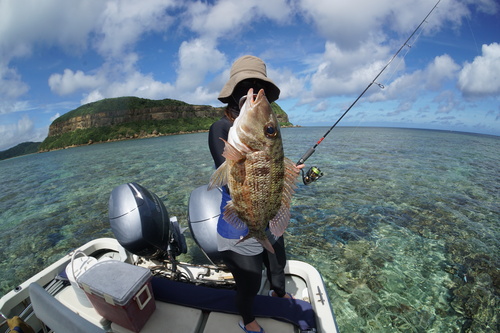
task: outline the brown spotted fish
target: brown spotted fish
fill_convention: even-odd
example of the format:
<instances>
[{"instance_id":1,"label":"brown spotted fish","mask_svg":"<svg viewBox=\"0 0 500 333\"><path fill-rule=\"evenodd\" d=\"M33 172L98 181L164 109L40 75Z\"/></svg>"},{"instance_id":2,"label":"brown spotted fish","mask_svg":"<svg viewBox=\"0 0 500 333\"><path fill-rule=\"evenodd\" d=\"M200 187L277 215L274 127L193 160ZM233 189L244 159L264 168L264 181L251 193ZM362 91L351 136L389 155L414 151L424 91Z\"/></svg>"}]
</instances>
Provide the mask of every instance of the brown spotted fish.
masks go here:
<instances>
[{"instance_id":1,"label":"brown spotted fish","mask_svg":"<svg viewBox=\"0 0 500 333\"><path fill-rule=\"evenodd\" d=\"M228 135L223 154L226 160L215 172L210 179L209 188L228 185L232 200L226 204L223 217L226 221L235 227L241 229L247 226L250 232L240 242L254 236L269 252L275 253L265 231L267 226L275 237L281 237L289 223L291 198L295 188L295 181L298 175L298 170L290 159L284 157L282 139L279 125L276 115L273 111L263 89L255 96L250 88L245 102Z\"/></svg>"}]
</instances>

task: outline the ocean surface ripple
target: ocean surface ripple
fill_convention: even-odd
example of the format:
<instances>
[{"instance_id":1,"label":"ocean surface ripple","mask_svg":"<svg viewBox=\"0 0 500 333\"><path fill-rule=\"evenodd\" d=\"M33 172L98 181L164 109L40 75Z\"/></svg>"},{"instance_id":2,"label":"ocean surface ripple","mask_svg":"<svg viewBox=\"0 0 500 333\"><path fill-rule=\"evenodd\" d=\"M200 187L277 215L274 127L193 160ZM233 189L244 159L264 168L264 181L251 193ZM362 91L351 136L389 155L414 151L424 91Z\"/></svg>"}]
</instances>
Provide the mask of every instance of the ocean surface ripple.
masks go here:
<instances>
[{"instance_id":1,"label":"ocean surface ripple","mask_svg":"<svg viewBox=\"0 0 500 333\"><path fill-rule=\"evenodd\" d=\"M292 220L285 234L289 259L303 260L316 266L323 275L340 330L346 332L500 332L500 137L440 131L378 128L339 128L334 130L306 164L320 167L326 175L310 187L300 184L292 202ZM3 295L44 267L85 242L98 237L112 237L107 214L108 199L113 188L125 182L136 182L160 196L172 216L177 216L184 227L187 223L187 205L190 191L206 183L214 170L207 144L207 133L199 133L101 144L25 156L0 162L2 177L0 181L0 294ZM326 128L303 127L283 129L286 156L295 161L324 134ZM183 260L206 261L187 231L189 251Z\"/></svg>"}]
</instances>

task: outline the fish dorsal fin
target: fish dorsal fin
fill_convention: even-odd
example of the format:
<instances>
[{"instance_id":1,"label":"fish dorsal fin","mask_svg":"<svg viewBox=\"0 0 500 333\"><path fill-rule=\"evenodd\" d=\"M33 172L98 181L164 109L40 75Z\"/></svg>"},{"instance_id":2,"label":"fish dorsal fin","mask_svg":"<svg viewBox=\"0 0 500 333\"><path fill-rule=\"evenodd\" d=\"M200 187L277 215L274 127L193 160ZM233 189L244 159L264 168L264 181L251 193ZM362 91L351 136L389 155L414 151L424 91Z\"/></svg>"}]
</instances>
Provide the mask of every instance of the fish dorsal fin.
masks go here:
<instances>
[{"instance_id":1,"label":"fish dorsal fin","mask_svg":"<svg viewBox=\"0 0 500 333\"><path fill-rule=\"evenodd\" d=\"M242 153L236 148L224 139L220 138L221 140L225 142L225 145L224 150L222 156L229 160L239 161L245 158L245 155Z\"/></svg>"},{"instance_id":2,"label":"fish dorsal fin","mask_svg":"<svg viewBox=\"0 0 500 333\"><path fill-rule=\"evenodd\" d=\"M235 228L240 230L245 228L248 226L238 217L237 212L233 204L232 200L230 200L224 208L223 219Z\"/></svg>"},{"instance_id":3,"label":"fish dorsal fin","mask_svg":"<svg viewBox=\"0 0 500 333\"><path fill-rule=\"evenodd\" d=\"M227 184L228 182L228 167L226 162L222 163L224 164L221 164L211 177L208 186L208 190L210 190L218 186L223 186Z\"/></svg>"}]
</instances>

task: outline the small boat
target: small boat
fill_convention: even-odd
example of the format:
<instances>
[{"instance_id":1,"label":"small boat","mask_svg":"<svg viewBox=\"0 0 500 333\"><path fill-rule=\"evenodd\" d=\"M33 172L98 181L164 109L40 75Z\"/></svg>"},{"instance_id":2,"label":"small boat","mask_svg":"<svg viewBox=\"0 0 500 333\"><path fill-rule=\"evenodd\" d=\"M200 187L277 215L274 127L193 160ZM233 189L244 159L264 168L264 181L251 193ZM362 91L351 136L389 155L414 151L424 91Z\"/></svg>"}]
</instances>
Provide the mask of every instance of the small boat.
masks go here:
<instances>
[{"instance_id":1,"label":"small boat","mask_svg":"<svg viewBox=\"0 0 500 333\"><path fill-rule=\"evenodd\" d=\"M0 326L1 333L10 331L6 319L17 316L37 332L75 333L124 332L177 332L188 333L243 332L238 325L240 317L234 303L235 284L231 274L222 263L216 248L216 226L220 210L221 192L217 189L208 191L206 185L195 189L190 195L188 225L194 239L211 264L199 264L180 262L176 257L188 251L182 230L175 216L170 218L162 201L153 193L136 183L128 183L116 187L111 194L109 204L109 216L114 238L101 238L93 240L72 251L56 262L41 271L2 297L0 301L0 313L5 319ZM260 290L254 302L254 311L259 323L269 333L304 333L308 332L337 333L338 329L322 277L314 267L302 261L288 260L285 270L287 291L293 295L294 300L269 296L269 284L264 271Z\"/></svg>"}]
</instances>

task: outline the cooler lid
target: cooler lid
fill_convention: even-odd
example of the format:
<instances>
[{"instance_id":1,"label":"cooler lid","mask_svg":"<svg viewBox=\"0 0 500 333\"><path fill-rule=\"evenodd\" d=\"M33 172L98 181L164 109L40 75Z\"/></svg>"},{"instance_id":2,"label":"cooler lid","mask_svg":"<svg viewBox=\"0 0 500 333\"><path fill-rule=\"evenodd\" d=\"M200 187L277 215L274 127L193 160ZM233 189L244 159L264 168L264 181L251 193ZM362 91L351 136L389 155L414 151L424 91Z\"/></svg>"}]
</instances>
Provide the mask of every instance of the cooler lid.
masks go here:
<instances>
[{"instance_id":1,"label":"cooler lid","mask_svg":"<svg viewBox=\"0 0 500 333\"><path fill-rule=\"evenodd\" d=\"M149 269L125 263L115 260L107 260L97 263L84 272L81 276L77 278L77 282L82 289L107 300L112 299L113 303L122 306L127 304L152 277L151 273Z\"/></svg>"}]
</instances>

